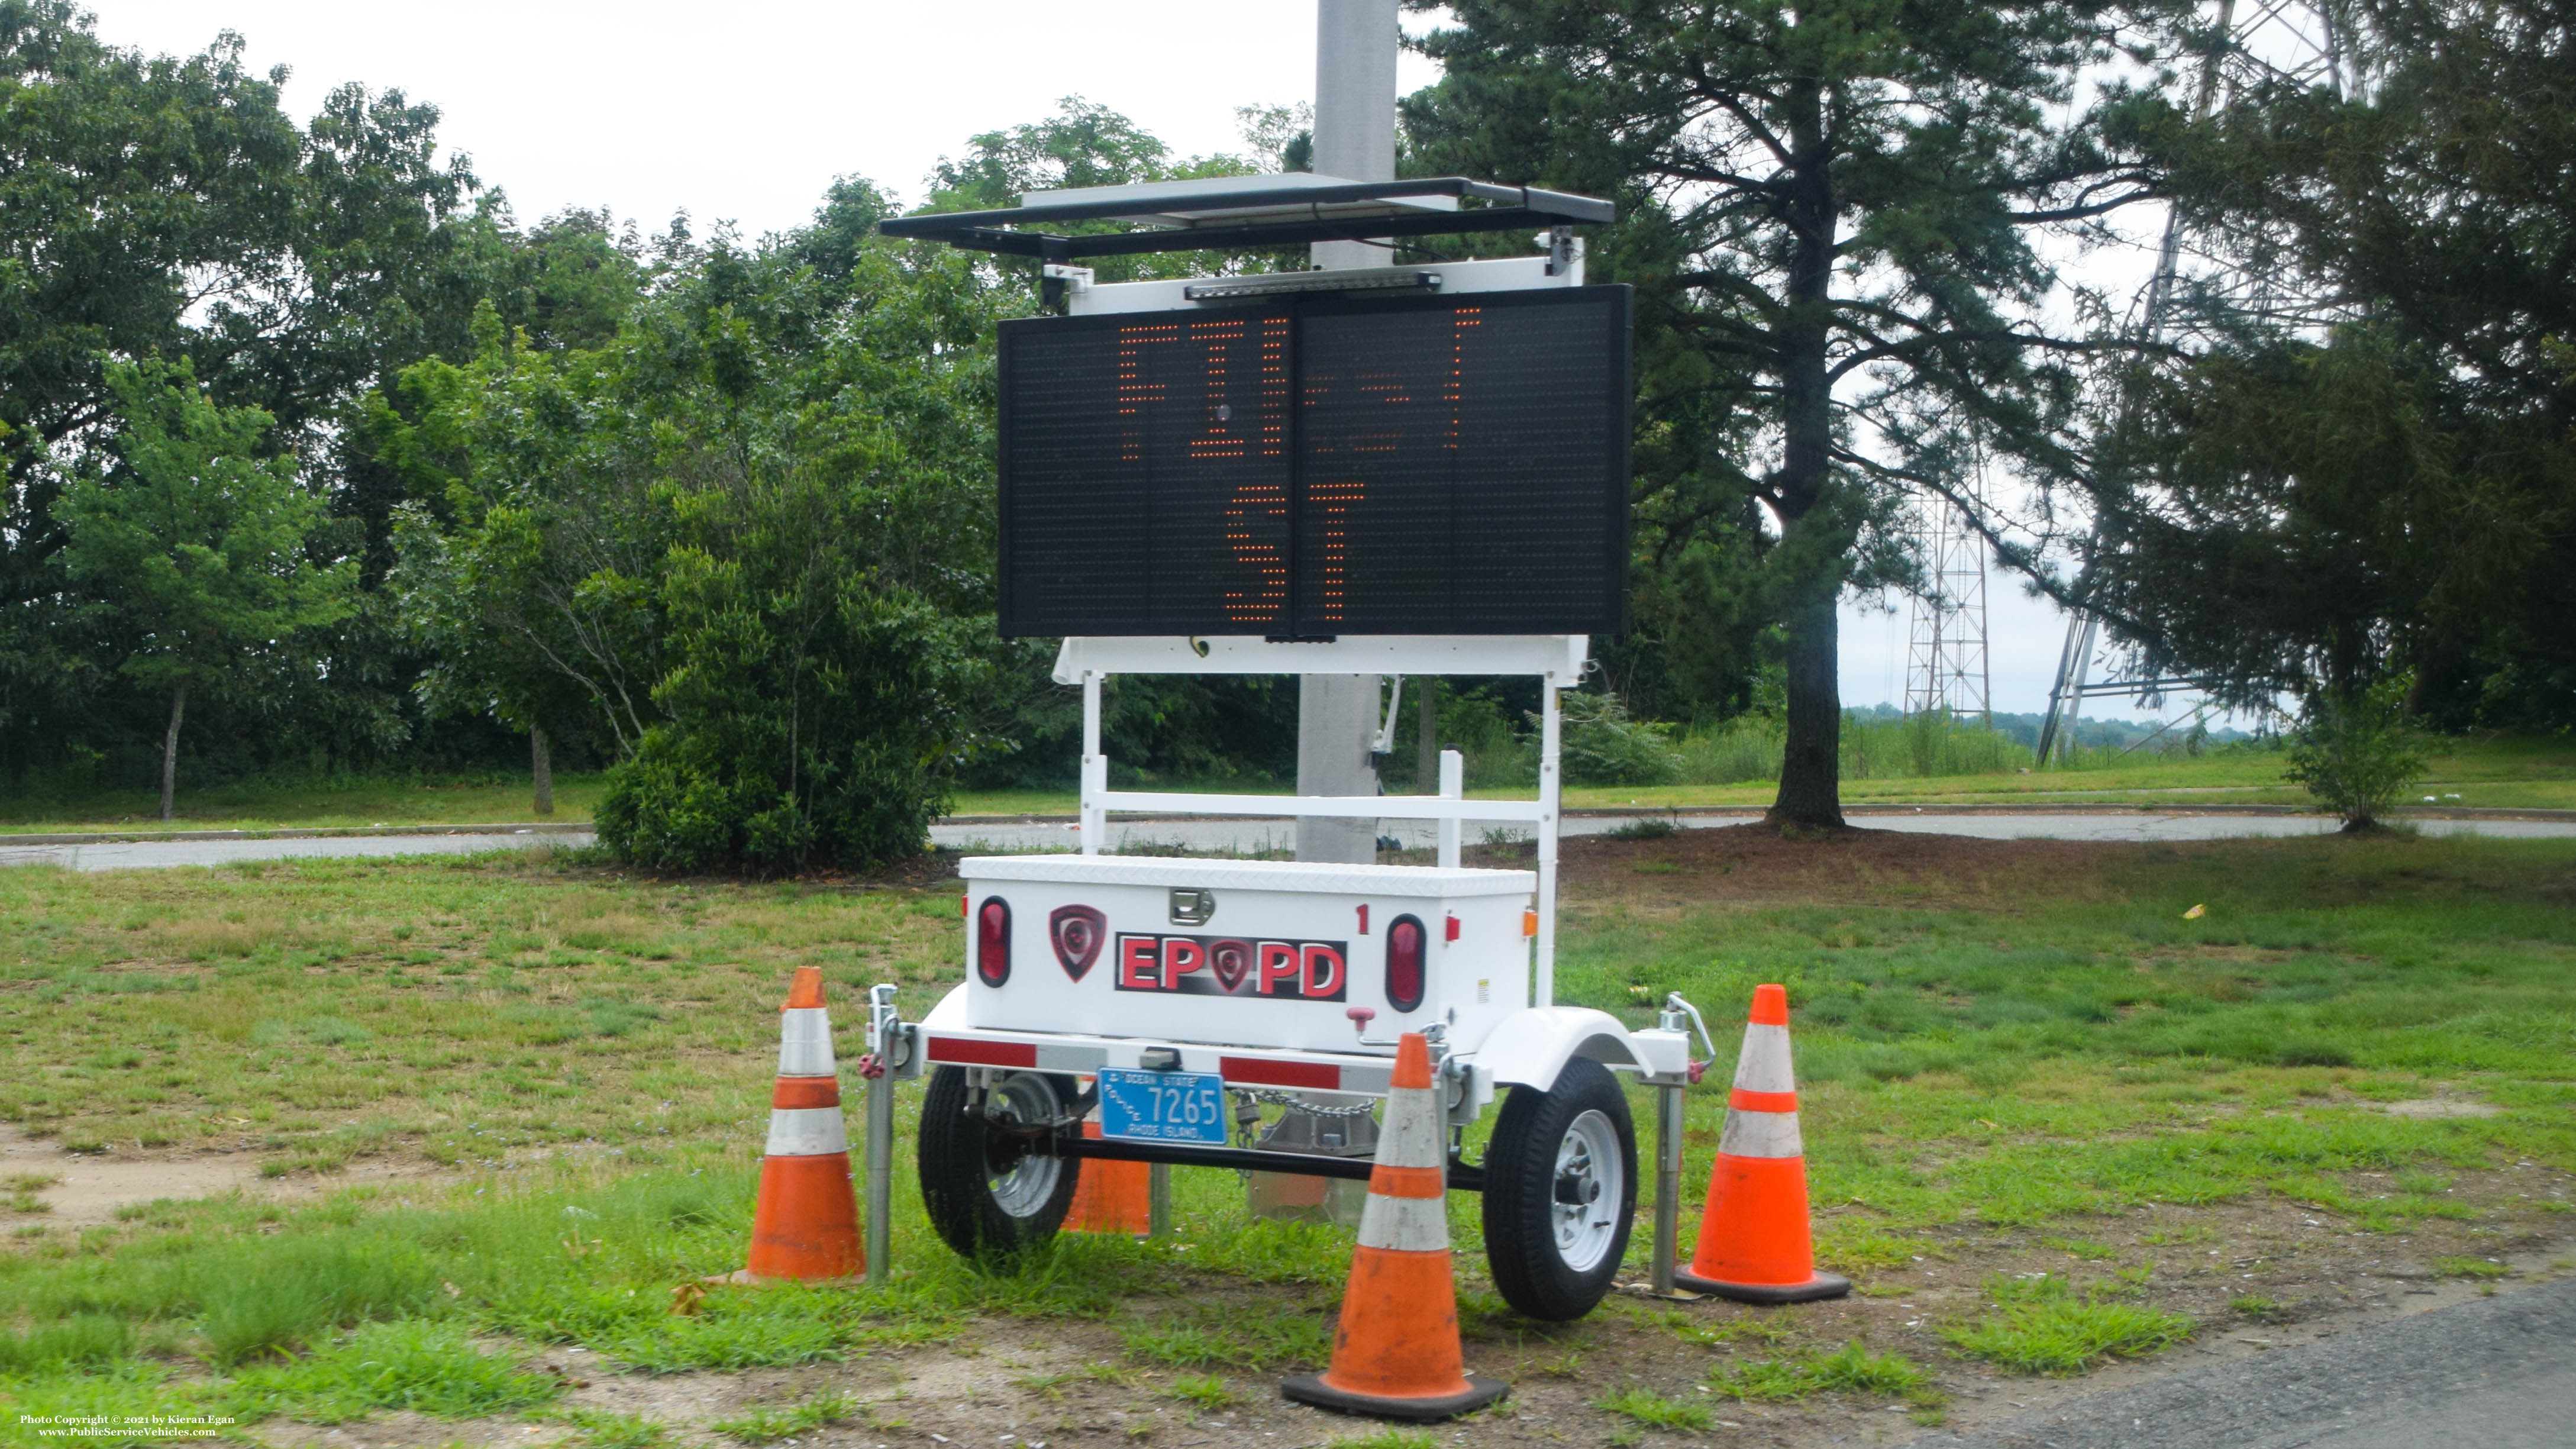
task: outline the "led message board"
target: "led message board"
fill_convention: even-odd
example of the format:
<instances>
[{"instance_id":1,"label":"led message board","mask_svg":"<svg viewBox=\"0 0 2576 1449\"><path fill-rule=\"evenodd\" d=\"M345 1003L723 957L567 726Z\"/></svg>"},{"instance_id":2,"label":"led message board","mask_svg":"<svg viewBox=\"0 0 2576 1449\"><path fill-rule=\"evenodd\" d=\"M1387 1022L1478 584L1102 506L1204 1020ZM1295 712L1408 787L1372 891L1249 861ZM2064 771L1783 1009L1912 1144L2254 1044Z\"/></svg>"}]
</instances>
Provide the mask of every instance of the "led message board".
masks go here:
<instances>
[{"instance_id":1,"label":"led message board","mask_svg":"<svg viewBox=\"0 0 2576 1449\"><path fill-rule=\"evenodd\" d=\"M1622 623L1627 555L1629 290L1618 286L1398 298L1309 295L1175 311L1005 321L1000 330L1000 628L1005 635L1218 635L1324 639L1345 634L1616 633Z\"/></svg>"}]
</instances>

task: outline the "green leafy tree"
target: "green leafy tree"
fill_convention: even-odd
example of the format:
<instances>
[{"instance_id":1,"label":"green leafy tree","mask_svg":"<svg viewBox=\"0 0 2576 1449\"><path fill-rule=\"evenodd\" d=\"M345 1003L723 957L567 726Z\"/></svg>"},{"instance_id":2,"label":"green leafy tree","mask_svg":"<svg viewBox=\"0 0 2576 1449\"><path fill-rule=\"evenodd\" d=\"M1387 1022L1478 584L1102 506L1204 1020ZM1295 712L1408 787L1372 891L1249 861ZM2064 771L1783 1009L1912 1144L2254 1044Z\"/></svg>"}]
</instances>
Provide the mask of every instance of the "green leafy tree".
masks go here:
<instances>
[{"instance_id":1,"label":"green leafy tree","mask_svg":"<svg viewBox=\"0 0 2576 1449\"><path fill-rule=\"evenodd\" d=\"M2516 612L2554 530L2565 530L2576 452L2527 418L2498 419L2464 403L2433 359L2368 325L2336 329L2322 345L2289 339L2216 350L2131 382L2124 426L2102 453L2109 464L2090 489L2098 528L2084 596L2153 672L2201 678L2231 702L2259 709L2284 693L2351 699L2409 658L2457 656L2477 650Z\"/></svg>"},{"instance_id":2,"label":"green leafy tree","mask_svg":"<svg viewBox=\"0 0 2576 1449\"><path fill-rule=\"evenodd\" d=\"M13 602L42 592L45 561L63 540L49 507L60 480L48 467L55 450L107 427L112 408L101 357L186 356L219 405L261 407L292 442L394 368L460 342L488 265L465 232L473 176L436 158L435 109L349 85L331 91L308 130L278 109L282 69L261 77L243 67L241 38L228 33L195 57L156 57L103 43L70 0L0 0L0 182L0 245L11 259L0 293L0 422L7 423L8 527L0 532L0 598Z\"/></svg>"},{"instance_id":3,"label":"green leafy tree","mask_svg":"<svg viewBox=\"0 0 2576 1449\"><path fill-rule=\"evenodd\" d=\"M2210 679L2236 699L2265 704L2285 691L2313 701L2360 701L2384 674L2413 672L2412 708L2443 722L2565 727L2576 715L2576 411L2576 231L2576 108L2566 103L2576 16L2555 0L2367 0L2347 13L2346 46L2366 61L2372 84L2350 92L2283 84L2248 88L2205 121L2162 138L2180 205L2217 247L2277 269L2279 295L2315 299L2312 313L2283 317L2275 301L2248 310L2223 293L2193 298L2220 344L2126 372L2118 381L2124 404L2087 482L2102 541L2066 593L2100 612L2152 670Z\"/></svg>"},{"instance_id":4,"label":"green leafy tree","mask_svg":"<svg viewBox=\"0 0 2576 1449\"><path fill-rule=\"evenodd\" d=\"M46 563L65 541L52 507L64 479L51 465L56 448L109 427L113 408L101 356L183 355L205 331L229 331L292 266L291 217L302 138L276 105L276 85L243 69L238 39L223 41L196 58L153 60L101 43L68 0L0 0L0 157L0 245L8 258L0 289L0 423L7 424L8 513L0 535L0 597L14 603L42 596L51 586Z\"/></svg>"},{"instance_id":5,"label":"green leafy tree","mask_svg":"<svg viewBox=\"0 0 2576 1449\"><path fill-rule=\"evenodd\" d=\"M485 309L478 356L462 367L433 359L407 371L393 399L377 401L369 416L377 454L423 502L405 509L395 528L400 561L388 579L407 632L427 658L417 688L431 710L487 714L536 736L596 738L611 759L630 754L656 718L650 696L662 668L655 578L673 536L667 508L652 495L660 476L656 448L623 369L622 349L540 351L523 334L503 337L496 311ZM397 400L418 418L407 422L396 409Z\"/></svg>"},{"instance_id":6,"label":"green leafy tree","mask_svg":"<svg viewBox=\"0 0 2576 1449\"><path fill-rule=\"evenodd\" d=\"M2083 0L1603 4L1582 0L1460 0L1422 44L1447 73L1405 104L1418 167L1494 174L1617 197L1626 218L1595 249L1593 279L1639 286L1641 624L1685 643L1685 669L1742 682L1758 662L1750 642L1776 620L1786 672L1786 757L1771 819L1789 825L1839 824L1836 601L1844 589L1903 580L1912 570L1895 523L1908 497L1966 493L1973 443L2043 475L2069 467L2078 361L2102 344L2047 324L2057 278L2032 238L2046 228L2082 228L2155 191L2136 141L2169 114L2159 96L2114 83L2084 88L2182 7ZM1723 648L1689 636L1711 629L1745 643Z\"/></svg>"},{"instance_id":7,"label":"green leafy tree","mask_svg":"<svg viewBox=\"0 0 2576 1449\"><path fill-rule=\"evenodd\" d=\"M344 617L352 608L355 562L316 562L307 551L325 516L325 504L300 484L295 458L274 449L272 418L256 409L217 407L186 365L110 363L105 378L117 408L112 460L78 473L58 505L69 538L61 553L62 570L122 653L121 674L170 701L161 772L161 818L173 818L177 750L189 692L233 686L264 668L292 667L303 635Z\"/></svg>"},{"instance_id":8,"label":"green leafy tree","mask_svg":"<svg viewBox=\"0 0 2576 1449\"><path fill-rule=\"evenodd\" d=\"M1008 657L991 635L991 328L1013 295L964 257L869 236L884 204L863 182L837 183L813 226L749 249L722 232L701 244L674 230L648 261L646 296L599 346L548 349L486 308L472 361L419 363L369 416L373 450L416 500L399 517L394 585L415 638L437 661L422 683L431 703L554 731L583 730L614 763L600 817L603 839L629 858L661 868L777 870L859 864L911 851L993 709L995 659Z\"/></svg>"},{"instance_id":9,"label":"green leafy tree","mask_svg":"<svg viewBox=\"0 0 2576 1449\"><path fill-rule=\"evenodd\" d=\"M545 346L612 333L632 297L632 239L610 237L603 220L572 215L523 232L458 159L438 152L435 108L351 84L330 91L304 126L278 108L283 69L262 74L245 65L241 38L225 33L196 55L158 56L104 43L71 0L0 0L0 278L0 765L13 773L136 749L164 732L160 706L137 710L96 663L57 584L66 528L54 507L78 460L107 454L117 411L102 359L185 358L217 407L256 407L274 418L276 443L302 457L306 483L330 502L332 551L362 534L368 597L325 637L326 665L233 700L200 694L200 748L226 764L428 762L476 747L475 731L451 731L446 749L425 738L407 684L419 665L374 587L391 558L389 519L408 494L370 452L362 402L402 368L432 354L471 357L470 318L483 297Z\"/></svg>"},{"instance_id":10,"label":"green leafy tree","mask_svg":"<svg viewBox=\"0 0 2576 1449\"><path fill-rule=\"evenodd\" d=\"M1045 119L973 136L963 156L942 159L934 170L927 212L1007 208L1031 191L1097 187L1251 174L1261 169L1261 161L1228 154L1181 157L1126 116L1076 95L1059 100L1057 113ZM1099 257L1086 261L1102 281L1206 275L1238 270L1269 270L1279 265L1279 256L1230 257L1215 253L1195 252ZM1249 144L1264 153L1275 138L1283 165L1298 137L1274 134L1298 123L1295 109L1239 112ZM1037 264L1014 259L994 262L997 274L1029 284ZM1071 234L1120 229L1116 222L1070 223ZM1311 159L1310 136L1299 154ZM1294 264L1305 265L1301 248Z\"/></svg>"}]
</instances>

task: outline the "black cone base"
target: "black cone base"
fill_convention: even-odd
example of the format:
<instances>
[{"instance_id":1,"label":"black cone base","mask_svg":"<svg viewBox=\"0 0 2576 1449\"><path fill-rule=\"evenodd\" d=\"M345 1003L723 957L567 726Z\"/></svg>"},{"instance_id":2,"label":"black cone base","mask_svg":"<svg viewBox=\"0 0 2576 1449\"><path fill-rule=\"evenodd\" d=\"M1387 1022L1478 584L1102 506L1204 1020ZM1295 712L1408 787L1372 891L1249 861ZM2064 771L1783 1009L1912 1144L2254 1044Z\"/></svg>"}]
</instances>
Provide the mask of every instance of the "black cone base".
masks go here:
<instances>
[{"instance_id":1,"label":"black cone base","mask_svg":"<svg viewBox=\"0 0 2576 1449\"><path fill-rule=\"evenodd\" d=\"M1847 1278L1829 1273L1817 1273L1803 1283L1781 1285L1737 1283L1699 1278L1686 1271L1676 1271L1674 1280L1677 1287L1736 1301L1760 1305L1775 1305L1838 1298L1849 1293L1852 1284Z\"/></svg>"},{"instance_id":2,"label":"black cone base","mask_svg":"<svg viewBox=\"0 0 2576 1449\"><path fill-rule=\"evenodd\" d=\"M1344 1413L1425 1422L1447 1419L1479 1409L1506 1397L1511 1386L1470 1374L1466 1377L1469 1387L1460 1393L1426 1397L1401 1397L1358 1394L1326 1385L1323 1373L1291 1377L1280 1384L1283 1395L1290 1400Z\"/></svg>"}]
</instances>

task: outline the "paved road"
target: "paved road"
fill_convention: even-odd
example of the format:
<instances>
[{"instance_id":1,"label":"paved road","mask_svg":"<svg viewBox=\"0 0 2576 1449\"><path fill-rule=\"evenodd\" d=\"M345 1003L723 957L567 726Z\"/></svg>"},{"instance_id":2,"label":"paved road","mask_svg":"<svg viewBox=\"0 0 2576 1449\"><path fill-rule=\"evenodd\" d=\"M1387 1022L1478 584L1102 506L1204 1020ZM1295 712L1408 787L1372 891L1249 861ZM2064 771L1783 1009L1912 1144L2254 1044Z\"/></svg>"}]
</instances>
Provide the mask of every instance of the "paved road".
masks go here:
<instances>
[{"instance_id":1,"label":"paved road","mask_svg":"<svg viewBox=\"0 0 2576 1449\"><path fill-rule=\"evenodd\" d=\"M2333 1449L2409 1449L2445 1445L2466 1449L2566 1449L2576 1442L2576 1280L2565 1280L2373 1326L2321 1342L2171 1375L2130 1389L2092 1394L1967 1434L1939 1432L1914 1439L1908 1449Z\"/></svg>"},{"instance_id":2,"label":"paved road","mask_svg":"<svg viewBox=\"0 0 2576 1449\"><path fill-rule=\"evenodd\" d=\"M429 854L462 854L543 844L566 846L591 844L595 837L587 833L512 832L435 835L339 836L228 840L142 841L0 847L0 865L55 864L82 871L217 865L238 861L300 857L382 857Z\"/></svg>"},{"instance_id":3,"label":"paved road","mask_svg":"<svg viewBox=\"0 0 2576 1449\"><path fill-rule=\"evenodd\" d=\"M469 833L0 845L0 865L53 864L84 871L217 865L237 861L304 857L351 858L470 853L543 844L571 847L594 842L587 832L480 831ZM2035 838L2113 841L2174 841L2329 833L2334 822L2316 817L2133 812L1951 813L1853 813L1853 824L1866 828L2004 839ZM1163 849L1250 853L1291 847L1294 822L1282 818L1231 820L1120 820L1111 822L1112 850ZM1067 822L1034 819L1022 822L951 822L934 825L932 843L969 852L1072 849L1080 834ZM2576 821L2434 819L2416 822L2428 834L2474 834L2509 837L2576 836ZM1386 820L1382 831L1412 847L1427 848L1436 843L1429 822ZM1603 834L1639 818L1670 819L1661 814L1644 817L1584 816L1566 820L1568 835ZM1675 820L1683 828L1712 828L1744 824L1750 815L1684 815Z\"/></svg>"},{"instance_id":4,"label":"paved road","mask_svg":"<svg viewBox=\"0 0 2576 1449\"><path fill-rule=\"evenodd\" d=\"M1861 828L1969 836L1992 839L2037 838L2110 841L2175 841L2329 834L2337 828L2335 820L2312 816L2117 812L1942 813L1935 809L1908 813L1851 813L1849 822ZM1196 850L1260 851L1293 845L1293 824L1287 819L1203 820L1116 819L1109 824L1112 851L1157 846ZM1080 838L1073 826L1063 821L1033 820L1026 822L951 822L932 827L935 844L969 851L1068 848ZM2576 820L2425 819L2415 823L2427 834L2576 837ZM1643 817L1581 816L1565 820L1566 835L1606 833L1640 818L1668 819L1685 828L1714 828L1747 824L1753 815L1657 815ZM1389 820L1380 828L1412 848L1435 843L1429 822ZM1478 840L1478 827L1469 826L1468 840Z\"/></svg>"}]
</instances>

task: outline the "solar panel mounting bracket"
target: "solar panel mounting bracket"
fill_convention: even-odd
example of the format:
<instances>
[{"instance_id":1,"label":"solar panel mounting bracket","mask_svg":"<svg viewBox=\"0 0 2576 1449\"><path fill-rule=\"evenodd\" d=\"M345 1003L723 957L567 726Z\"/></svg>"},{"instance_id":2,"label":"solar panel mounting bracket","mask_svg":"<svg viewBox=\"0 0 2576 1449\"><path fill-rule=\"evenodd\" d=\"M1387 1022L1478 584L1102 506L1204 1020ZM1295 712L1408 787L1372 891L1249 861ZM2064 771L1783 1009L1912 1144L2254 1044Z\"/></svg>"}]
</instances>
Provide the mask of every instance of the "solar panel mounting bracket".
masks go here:
<instances>
[{"instance_id":1,"label":"solar panel mounting bracket","mask_svg":"<svg viewBox=\"0 0 2576 1449\"><path fill-rule=\"evenodd\" d=\"M1265 250L1335 240L1364 240L1491 231L1531 230L1570 236L1571 226L1612 223L1618 214L1612 202L1529 186L1511 186L1454 176L1359 182L1302 173L1279 174L1028 193L1018 207L891 218L878 224L885 236L944 241L958 247L1064 263L1087 257L1193 250ZM1045 226L1120 223L1129 229L1112 232L1052 232Z\"/></svg>"}]
</instances>

